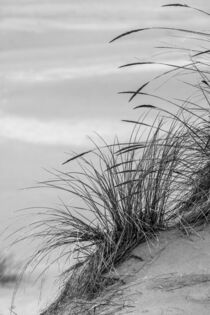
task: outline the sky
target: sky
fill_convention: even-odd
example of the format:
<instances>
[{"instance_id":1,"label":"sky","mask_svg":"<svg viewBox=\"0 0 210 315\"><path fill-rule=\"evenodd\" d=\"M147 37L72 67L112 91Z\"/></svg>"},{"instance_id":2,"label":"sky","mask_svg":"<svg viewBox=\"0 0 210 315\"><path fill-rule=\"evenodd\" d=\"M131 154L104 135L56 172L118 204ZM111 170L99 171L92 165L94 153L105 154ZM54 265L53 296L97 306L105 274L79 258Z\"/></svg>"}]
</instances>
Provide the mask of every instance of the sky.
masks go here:
<instances>
[{"instance_id":1,"label":"sky","mask_svg":"<svg viewBox=\"0 0 210 315\"><path fill-rule=\"evenodd\" d=\"M123 139L127 137L131 129L130 125L124 123L120 120L136 118L126 96L117 94L120 91L134 89L138 87L153 75L160 73L164 66L119 69L119 65L140 60L144 61L158 56L159 60L166 60L166 55L155 53L154 46L172 44L174 40L170 31L153 31L129 36L111 44L108 42L119 34L134 28L156 26L187 26L193 29L207 29L207 19L189 10L169 8L161 8L161 4L172 3L174 1L146 0L70 0L0 0L0 154L1 158L0 169L1 177L0 181L1 223L2 232L9 223L14 230L18 223L18 210L26 207L55 205L58 201L59 193L54 191L22 189L36 185L36 181L48 179L49 175L46 170L57 169L68 170L60 165L72 150L80 152L91 145L88 136L95 137L96 132L111 142L116 134ZM172 53L169 58L172 63L182 63L187 59L185 55L178 56ZM207 0L199 1L199 7L208 10L209 4ZM188 45L185 38L175 38L178 43ZM196 5L198 1L184 1L190 5ZM169 92L173 92L172 87L169 86Z\"/></svg>"}]
</instances>

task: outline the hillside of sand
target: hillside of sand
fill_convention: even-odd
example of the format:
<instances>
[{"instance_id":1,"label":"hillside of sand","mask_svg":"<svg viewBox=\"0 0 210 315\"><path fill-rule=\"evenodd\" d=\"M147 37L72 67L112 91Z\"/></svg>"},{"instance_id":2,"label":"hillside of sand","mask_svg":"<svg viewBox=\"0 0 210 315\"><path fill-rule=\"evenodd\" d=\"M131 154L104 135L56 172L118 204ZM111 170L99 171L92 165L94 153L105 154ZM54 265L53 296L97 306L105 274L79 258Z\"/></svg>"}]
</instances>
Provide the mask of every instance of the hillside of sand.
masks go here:
<instances>
[{"instance_id":1,"label":"hillside of sand","mask_svg":"<svg viewBox=\"0 0 210 315\"><path fill-rule=\"evenodd\" d=\"M179 231L171 231L163 232L154 239L142 244L135 249L129 259L120 266L114 273L116 278L120 279L121 285L117 287L113 288L113 295L109 290L107 296L116 296L111 299L110 306L100 314L111 314L124 315L128 314L141 315L203 315L210 315L210 225L204 229L199 231L198 230L189 235L185 235Z\"/></svg>"}]
</instances>

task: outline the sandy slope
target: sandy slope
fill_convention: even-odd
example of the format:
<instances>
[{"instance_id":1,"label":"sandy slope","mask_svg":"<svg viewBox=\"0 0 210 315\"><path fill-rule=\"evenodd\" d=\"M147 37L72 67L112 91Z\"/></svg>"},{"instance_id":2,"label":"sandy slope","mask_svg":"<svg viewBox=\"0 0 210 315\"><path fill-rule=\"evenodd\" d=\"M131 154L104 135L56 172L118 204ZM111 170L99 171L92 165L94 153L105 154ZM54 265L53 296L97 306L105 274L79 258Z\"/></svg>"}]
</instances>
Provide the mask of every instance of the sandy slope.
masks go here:
<instances>
[{"instance_id":1,"label":"sandy slope","mask_svg":"<svg viewBox=\"0 0 210 315\"><path fill-rule=\"evenodd\" d=\"M113 308L111 314L121 314L176 315L184 314L189 315L210 315L210 228L209 226L202 231L198 231L189 237L183 235L181 232L175 231L164 232L160 234L156 240L151 241L147 244L143 244L134 250L134 255L117 269L117 273L124 283L121 289L121 296L112 301L119 305ZM119 306L123 304L123 309Z\"/></svg>"},{"instance_id":2,"label":"sandy slope","mask_svg":"<svg viewBox=\"0 0 210 315\"><path fill-rule=\"evenodd\" d=\"M121 280L116 283L111 290L111 287L103 298L99 298L95 305L97 305L95 314L105 315L125 315L129 314L150 315L205 315L210 314L210 225L201 231L198 231L192 235L186 236L178 231L169 231L160 233L157 238L139 246L133 251L133 255L119 267L113 275ZM38 289L25 286L25 293L19 295L16 300L14 314L23 315L29 315L38 314L39 310L43 308L38 301ZM11 302L11 289L1 289L0 306L0 314L4 315L9 314L9 305ZM65 305L65 309L60 315L69 315L69 305ZM100 309L99 305L101 301L108 303L108 307ZM52 284L48 286L48 300L51 295L53 286Z\"/></svg>"}]
</instances>

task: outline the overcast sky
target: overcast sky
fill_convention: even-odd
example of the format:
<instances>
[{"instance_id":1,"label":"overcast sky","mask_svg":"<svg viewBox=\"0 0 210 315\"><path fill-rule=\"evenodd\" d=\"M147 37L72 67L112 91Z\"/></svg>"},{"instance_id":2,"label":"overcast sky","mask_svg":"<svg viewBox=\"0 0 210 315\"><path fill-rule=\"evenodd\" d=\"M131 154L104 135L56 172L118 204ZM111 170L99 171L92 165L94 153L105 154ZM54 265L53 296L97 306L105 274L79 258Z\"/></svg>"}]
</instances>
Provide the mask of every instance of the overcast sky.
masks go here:
<instances>
[{"instance_id":1,"label":"overcast sky","mask_svg":"<svg viewBox=\"0 0 210 315\"><path fill-rule=\"evenodd\" d=\"M121 64L138 60L146 60L155 56L153 46L171 44L173 40L169 31L155 31L132 35L112 44L107 43L114 37L122 32L138 27L157 26L169 26L208 30L207 18L188 9L161 8L161 4L172 3L174 1L146 0L30 0L0 0L0 153L1 157L0 170L0 197L2 218L7 219L16 209L35 205L54 203L58 195L44 192L18 191L19 188L31 186L36 180L48 178L43 168L59 168L66 156L65 152L84 149L88 144L88 136L96 132L111 140L116 133L126 138L131 126L121 123L121 119L132 117L133 114L125 96L117 95L118 91L136 88L151 76L153 72L162 70L160 66L153 69L147 66L140 69L117 69ZM184 2L208 10L210 5L208 0ZM184 61L187 56L171 54L170 61L179 63ZM185 39L176 39L178 43L184 43ZM164 60L165 56L159 55L160 60Z\"/></svg>"},{"instance_id":2,"label":"overcast sky","mask_svg":"<svg viewBox=\"0 0 210 315\"><path fill-rule=\"evenodd\" d=\"M125 75L116 68L123 62L133 61L139 58L145 58L155 44L167 42L167 32L154 32L123 39L109 46L108 41L121 32L132 28L158 25L177 26L185 24L196 29L205 25L205 20L188 10L160 8L163 1L144 1L134 0L130 1L120 0L116 1L86 0L56 1L0 0L1 7L0 32L1 37L0 68L1 99L0 116L0 137L6 139L14 139L27 142L61 145L76 144L84 144L86 135L91 131L96 130L103 134L109 133L116 128L116 116L122 119L123 113L120 106L120 97L117 102L115 96L119 83L120 77ZM109 84L112 80L118 81L117 85ZM143 71L151 71L150 67L144 67ZM199 1L200 6L208 1Z\"/></svg>"}]
</instances>

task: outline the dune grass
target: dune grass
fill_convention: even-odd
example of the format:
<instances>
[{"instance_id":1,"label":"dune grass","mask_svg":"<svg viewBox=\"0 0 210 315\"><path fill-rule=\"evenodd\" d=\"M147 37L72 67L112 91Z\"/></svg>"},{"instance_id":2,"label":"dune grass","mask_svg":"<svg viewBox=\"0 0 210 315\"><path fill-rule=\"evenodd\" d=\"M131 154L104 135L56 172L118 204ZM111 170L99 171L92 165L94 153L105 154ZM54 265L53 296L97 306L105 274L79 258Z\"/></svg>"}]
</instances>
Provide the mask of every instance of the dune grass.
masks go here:
<instances>
[{"instance_id":1,"label":"dune grass","mask_svg":"<svg viewBox=\"0 0 210 315\"><path fill-rule=\"evenodd\" d=\"M182 189L184 193L173 209L173 216L180 219L178 225L187 231L189 228L208 223L210 218L209 210L210 174L210 136L209 132L210 124L209 118L210 114L210 98L209 100L210 88L209 68L210 66L210 51L209 47L210 33L202 30L171 27L153 27L149 28L141 28L128 31L115 37L112 41L118 40L133 33L139 33L147 31L160 31L169 30L177 35L180 34L185 37L187 43L191 43L183 47L173 45L159 46L157 50L164 50L165 56L170 58L171 51L175 51L178 57L178 53L188 53L188 60L184 64L154 61L141 61L126 64L120 67L128 67L141 66L146 64L151 66L159 64L166 66L167 70L144 83L136 91L126 91L121 92L130 95L129 101L143 97L148 99L148 103L135 106L133 110L140 110L146 106L153 110L158 110L172 119L179 122L181 128L184 128L182 135L185 139L184 143L185 148L182 160L186 166L185 171L182 175ZM148 91L149 85L155 81L162 80L172 80L177 77L181 78L183 86L190 86L194 95L184 99L180 98L174 99ZM192 10L208 19L210 15L210 13L198 8L181 3L175 3L162 6L175 9ZM163 106L155 105L155 100L170 106ZM181 110L181 115L177 116L176 110ZM175 110L170 110L167 108L174 108Z\"/></svg>"},{"instance_id":2,"label":"dune grass","mask_svg":"<svg viewBox=\"0 0 210 315\"><path fill-rule=\"evenodd\" d=\"M52 314L61 312L67 303L71 308L71 314L81 314L81 302L78 310L78 300L83 299L83 305L88 313L87 307L92 308L90 301L96 298L108 286L115 283L116 279L109 272L114 271L118 264L125 260L137 245L156 235L158 231L168 228L170 224L169 219L170 215L169 206L172 202L171 194L177 192L177 176L181 170L179 161L183 138L180 135L180 131L173 122L169 130L163 132L163 122L160 118L149 131L146 142L138 139L144 123L139 122L140 128L134 133L127 145L121 144L117 141L111 145L106 144L100 147L96 144L91 154L96 158L98 166L91 162L91 157L82 154L70 160L79 163L80 171L58 172L54 174L55 179L41 183L50 187L63 190L77 197L82 202L80 207L64 204L62 209L54 209L48 210L48 216L43 223L38 222L38 231L33 234L39 237L44 237L45 243L37 255L41 257L54 249L63 248L61 257L73 255L75 262L65 273L66 279L63 290L57 301L53 303L49 309L41 314ZM36 224L32 227L36 229Z\"/></svg>"},{"instance_id":3,"label":"dune grass","mask_svg":"<svg viewBox=\"0 0 210 315\"><path fill-rule=\"evenodd\" d=\"M54 250L61 249L60 254L55 260L71 257L73 264L65 271L63 287L57 300L47 309L41 315L53 314L62 315L66 309L66 314L99 314L102 303L109 304L110 300L106 301L102 299L96 306L95 302L108 286L112 285L117 281L112 273L119 264L125 260L136 246L150 238L155 237L159 231L176 227L182 228L186 232L192 227L205 224L209 222L210 182L209 100L210 85L209 74L209 59L210 51L208 47L210 34L207 32L169 27L155 27L132 30L118 36L114 40L120 39L133 33L155 30L169 30L181 34L194 36L191 41L200 40L206 47L201 50L192 48L189 52L190 59L185 65L162 63L170 69L143 84L135 91L126 91L122 93L129 94L131 102L134 98L148 97L148 102L135 106L134 110L155 110L159 112L153 124L149 125L146 120L125 122L134 124L134 130L127 143L121 143L117 140L111 145L104 143L100 145L95 143L92 150L75 155L66 161L71 169L67 172L58 171L53 174L54 178L41 184L55 189L64 191L80 200L80 205L75 206L64 203L60 209L46 209L43 220L33 224L33 236L43 238L43 246L33 257L40 260ZM202 100L182 99L169 99L148 90L151 82L170 76L171 78L180 73L190 74L190 81L182 83L192 86L196 93L202 96ZM167 6L195 10L198 14L209 14L202 10L185 5L176 3ZM141 61L124 65L123 67L140 66L144 64L161 64L157 61ZM175 112L155 104L157 100L175 107ZM185 51L190 48L165 46L157 49ZM75 162L81 168L77 171L73 170ZM142 139L142 134L147 135L146 139ZM196 83L192 83L192 78L196 78Z\"/></svg>"}]
</instances>

